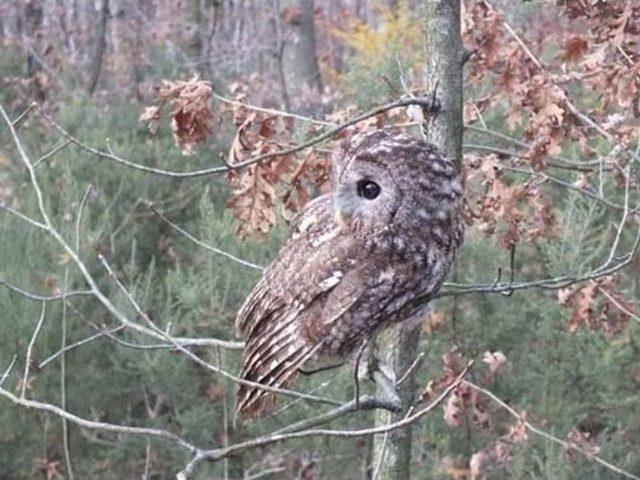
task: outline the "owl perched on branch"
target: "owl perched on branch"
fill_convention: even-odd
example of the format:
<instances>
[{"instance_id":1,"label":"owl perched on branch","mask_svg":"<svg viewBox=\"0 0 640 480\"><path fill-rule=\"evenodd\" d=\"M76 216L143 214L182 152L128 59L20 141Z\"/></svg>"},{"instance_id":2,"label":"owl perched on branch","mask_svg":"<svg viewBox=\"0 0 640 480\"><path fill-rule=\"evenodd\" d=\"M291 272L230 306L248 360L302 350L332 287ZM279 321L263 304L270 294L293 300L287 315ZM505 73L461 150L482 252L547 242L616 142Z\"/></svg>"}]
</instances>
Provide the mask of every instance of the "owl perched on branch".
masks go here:
<instances>
[{"instance_id":1,"label":"owl perched on branch","mask_svg":"<svg viewBox=\"0 0 640 480\"><path fill-rule=\"evenodd\" d=\"M246 337L241 378L270 387L285 388L301 370L335 359L349 360L366 340L382 328L417 316L440 287L451 266L463 238L461 211L462 188L454 165L440 154L434 146L393 128L387 128L355 136L347 146L335 156L332 168L332 191L309 203L298 218L293 233L241 307L236 320L237 329ZM258 416L274 401L274 393L241 383L237 398L237 410L245 416Z\"/></svg>"}]
</instances>

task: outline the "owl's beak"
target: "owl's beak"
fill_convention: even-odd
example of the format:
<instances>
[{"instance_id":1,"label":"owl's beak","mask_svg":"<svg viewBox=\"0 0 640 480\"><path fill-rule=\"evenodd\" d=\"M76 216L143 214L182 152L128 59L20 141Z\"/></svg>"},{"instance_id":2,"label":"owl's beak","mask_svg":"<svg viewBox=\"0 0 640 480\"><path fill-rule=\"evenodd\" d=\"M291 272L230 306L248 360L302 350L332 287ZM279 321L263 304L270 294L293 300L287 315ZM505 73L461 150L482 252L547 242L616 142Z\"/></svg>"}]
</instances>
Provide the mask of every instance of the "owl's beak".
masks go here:
<instances>
[{"instance_id":1,"label":"owl's beak","mask_svg":"<svg viewBox=\"0 0 640 480\"><path fill-rule=\"evenodd\" d=\"M345 212L345 211L341 209L337 209L335 215L335 221L337 225L343 226L347 226L351 223L352 216L349 212Z\"/></svg>"}]
</instances>

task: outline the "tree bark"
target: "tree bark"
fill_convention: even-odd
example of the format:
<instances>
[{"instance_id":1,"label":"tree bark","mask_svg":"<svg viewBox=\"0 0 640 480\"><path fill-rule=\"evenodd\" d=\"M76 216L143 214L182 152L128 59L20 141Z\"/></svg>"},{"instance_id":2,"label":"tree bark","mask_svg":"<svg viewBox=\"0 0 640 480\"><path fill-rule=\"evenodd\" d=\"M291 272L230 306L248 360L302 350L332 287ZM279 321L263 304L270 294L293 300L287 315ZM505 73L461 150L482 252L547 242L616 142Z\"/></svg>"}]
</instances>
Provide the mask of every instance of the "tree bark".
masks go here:
<instances>
[{"instance_id":1,"label":"tree bark","mask_svg":"<svg viewBox=\"0 0 640 480\"><path fill-rule=\"evenodd\" d=\"M24 21L26 42L30 42L30 48L27 55L27 77L32 77L43 68L36 52L39 50L40 40L42 36L43 6L41 0L27 0L24 4Z\"/></svg>"},{"instance_id":2,"label":"tree bark","mask_svg":"<svg viewBox=\"0 0 640 480\"><path fill-rule=\"evenodd\" d=\"M100 18L96 35L96 47L90 70L90 77L87 89L87 93L91 96L95 92L101 72L103 55L106 48L106 27L110 12L109 0L102 0L101 11Z\"/></svg>"},{"instance_id":3,"label":"tree bark","mask_svg":"<svg viewBox=\"0 0 640 480\"><path fill-rule=\"evenodd\" d=\"M323 88L320 72L318 67L316 47L314 16L314 0L300 0L301 15L299 25L299 29L300 35L298 44L297 63L302 81L308 86L313 88L320 92Z\"/></svg>"},{"instance_id":4,"label":"tree bark","mask_svg":"<svg viewBox=\"0 0 640 480\"><path fill-rule=\"evenodd\" d=\"M424 130L427 141L434 144L459 167L461 160L463 125L462 109L463 105L462 72L464 53L460 33L460 0L425 0L426 70L427 85L436 92L436 96L441 105L441 111L425 121ZM372 469L377 480L403 480L411 478L411 428L397 429L385 436L376 437ZM420 324L410 328L401 327L395 332L389 332L382 338L380 351L388 352L388 362L395 370L396 378L400 378L414 362L419 348ZM384 411L377 414L376 423L380 425L401 420L416 397L416 387L412 374L397 389L402 402L402 410L398 413L388 414Z\"/></svg>"},{"instance_id":5,"label":"tree bark","mask_svg":"<svg viewBox=\"0 0 640 480\"><path fill-rule=\"evenodd\" d=\"M314 17L314 0L299 0L300 16L297 23L298 37L295 48L294 66L299 82L295 82L303 87L297 90L299 110L304 113L311 114L315 109L314 104L318 104L319 96L323 89L323 85L317 59ZM315 91L318 95L313 94L311 98L304 98L309 91Z\"/></svg>"}]
</instances>

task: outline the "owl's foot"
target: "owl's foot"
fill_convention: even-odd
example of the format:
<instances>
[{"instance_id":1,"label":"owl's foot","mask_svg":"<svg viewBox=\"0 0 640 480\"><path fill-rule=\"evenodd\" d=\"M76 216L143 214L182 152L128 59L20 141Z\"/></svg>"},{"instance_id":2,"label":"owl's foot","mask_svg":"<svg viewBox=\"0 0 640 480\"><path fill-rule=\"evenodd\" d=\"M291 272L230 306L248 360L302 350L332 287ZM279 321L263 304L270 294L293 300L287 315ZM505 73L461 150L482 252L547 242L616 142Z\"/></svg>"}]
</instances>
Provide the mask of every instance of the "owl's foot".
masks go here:
<instances>
[{"instance_id":1,"label":"owl's foot","mask_svg":"<svg viewBox=\"0 0 640 480\"><path fill-rule=\"evenodd\" d=\"M344 366L344 362L339 362L341 363L327 365L323 366L313 369L306 369L302 368L302 367L298 369L298 372L303 375L311 375L322 372L330 370Z\"/></svg>"}]
</instances>

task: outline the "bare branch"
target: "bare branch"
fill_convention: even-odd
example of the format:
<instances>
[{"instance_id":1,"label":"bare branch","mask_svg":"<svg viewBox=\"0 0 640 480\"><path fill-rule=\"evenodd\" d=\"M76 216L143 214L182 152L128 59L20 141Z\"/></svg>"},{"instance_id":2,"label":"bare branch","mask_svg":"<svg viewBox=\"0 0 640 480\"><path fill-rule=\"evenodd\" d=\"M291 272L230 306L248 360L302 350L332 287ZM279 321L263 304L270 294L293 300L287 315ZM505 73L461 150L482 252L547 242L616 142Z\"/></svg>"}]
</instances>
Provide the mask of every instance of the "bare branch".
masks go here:
<instances>
[{"instance_id":1,"label":"bare branch","mask_svg":"<svg viewBox=\"0 0 640 480\"><path fill-rule=\"evenodd\" d=\"M4 388L0 388L0 395L8 399L15 404L28 408L52 413L82 427L89 429L97 429L105 431L130 435L137 435L157 437L172 441L190 451L197 451L197 448L179 436L165 430L142 427L134 427L117 425L103 422L91 421L72 414L65 410L57 406L50 404L19 397Z\"/></svg>"},{"instance_id":2,"label":"bare branch","mask_svg":"<svg viewBox=\"0 0 640 480\"><path fill-rule=\"evenodd\" d=\"M562 440L536 427L527 421L514 409L490 391L463 379L465 385L483 394L497 404L524 425L527 430L567 449L576 451L580 453L590 460L594 461L607 468L629 479L640 480L640 477L632 474L587 451L573 443Z\"/></svg>"},{"instance_id":3,"label":"bare branch","mask_svg":"<svg viewBox=\"0 0 640 480\"><path fill-rule=\"evenodd\" d=\"M198 239L182 228L170 220L154 207L152 202L147 201L146 204L154 213L175 230L197 245L216 254L223 256L243 266L260 271L264 271L264 267L245 260L218 248L207 244L204 242Z\"/></svg>"},{"instance_id":4,"label":"bare branch","mask_svg":"<svg viewBox=\"0 0 640 480\"><path fill-rule=\"evenodd\" d=\"M245 108L250 110L277 116L296 119L305 122L323 126L334 127L338 125L334 122L331 122L315 119L297 114L275 109L261 107L235 100L213 93L213 97L224 103Z\"/></svg>"},{"instance_id":5,"label":"bare branch","mask_svg":"<svg viewBox=\"0 0 640 480\"><path fill-rule=\"evenodd\" d=\"M13 215L30 224L35 227L46 230L48 228L44 224L38 221L27 216L3 203L0 203L0 210L3 210Z\"/></svg>"},{"instance_id":6,"label":"bare branch","mask_svg":"<svg viewBox=\"0 0 640 480\"><path fill-rule=\"evenodd\" d=\"M4 286L11 291L31 300L47 302L61 300L65 297L68 298L78 296L92 296L93 292L89 290L70 291L64 295L60 294L47 296L31 293L12 284L1 278L0 279L0 286Z\"/></svg>"},{"instance_id":7,"label":"bare branch","mask_svg":"<svg viewBox=\"0 0 640 480\"><path fill-rule=\"evenodd\" d=\"M0 387L1 387L8 377L17 359L17 355L14 354L12 360L9 365L6 369L3 374L0 378Z\"/></svg>"},{"instance_id":8,"label":"bare branch","mask_svg":"<svg viewBox=\"0 0 640 480\"><path fill-rule=\"evenodd\" d=\"M54 147L48 152L43 155L34 162L34 168L36 168L42 163L46 161L53 156L68 146L72 142L69 140L64 138L59 144Z\"/></svg>"},{"instance_id":9,"label":"bare branch","mask_svg":"<svg viewBox=\"0 0 640 480\"><path fill-rule=\"evenodd\" d=\"M75 228L75 250L78 251L80 250L80 230L82 218L83 210L90 193L93 186L91 183L87 188L80 202L77 213L76 217Z\"/></svg>"},{"instance_id":10,"label":"bare branch","mask_svg":"<svg viewBox=\"0 0 640 480\"><path fill-rule=\"evenodd\" d=\"M24 399L25 397L28 381L29 374L31 363L32 352L35 342L44 322L45 318L46 306L46 302L42 301L41 313L39 319L33 333L30 341L27 348L25 362L25 367L21 387L21 391L20 396Z\"/></svg>"},{"instance_id":11,"label":"bare branch","mask_svg":"<svg viewBox=\"0 0 640 480\"><path fill-rule=\"evenodd\" d=\"M357 430L346 430L312 429L279 434L275 433L223 448L205 451L199 450L182 471L178 473L177 480L186 480L193 472L196 466L206 460L217 461L242 451L284 441L315 436L323 436L341 438L351 438L372 435L383 434L412 424L425 415L432 411L457 387L467 374L474 363L470 361L467 366L430 404L414 413L410 410L408 415L396 422L382 426Z\"/></svg>"},{"instance_id":12,"label":"bare branch","mask_svg":"<svg viewBox=\"0 0 640 480\"><path fill-rule=\"evenodd\" d=\"M101 331L93 335L68 345L48 357L44 360L38 365L38 369L42 369L48 364L65 353L88 343L103 336L116 333L124 329L125 327L124 325L120 325L112 329L108 330Z\"/></svg>"},{"instance_id":13,"label":"bare branch","mask_svg":"<svg viewBox=\"0 0 640 480\"><path fill-rule=\"evenodd\" d=\"M566 275L550 278L536 280L525 282L495 282L491 284L482 284L470 285L450 283L443 284L444 289L432 298L461 295L473 293L491 293L510 294L514 291L535 288L546 290L558 290L579 283L610 275L622 269L631 263L637 252L640 244L640 227L630 251L619 257L612 257L612 261L606 262L599 267L583 275ZM424 302L426 299L418 299L417 302Z\"/></svg>"},{"instance_id":14,"label":"bare branch","mask_svg":"<svg viewBox=\"0 0 640 480\"><path fill-rule=\"evenodd\" d=\"M37 103L33 102L26 107L24 111L19 114L17 118L12 121L12 126L17 127L27 118L29 114L33 109L37 107Z\"/></svg>"},{"instance_id":15,"label":"bare branch","mask_svg":"<svg viewBox=\"0 0 640 480\"><path fill-rule=\"evenodd\" d=\"M84 143L72 135L59 124L46 114L41 107L40 111L41 115L66 138L84 150L106 160L110 160L133 169L162 176L184 179L223 173L232 170L238 170L262 161L295 153L311 147L321 142L329 139L341 131L351 126L392 109L414 105L419 105L425 108L434 108L431 96L423 98L412 98L402 99L376 107L341 124L336 126L317 136L296 146L278 151L258 155L233 165L226 165L187 172L176 172L142 165L123 158L112 153L99 150Z\"/></svg>"}]
</instances>

